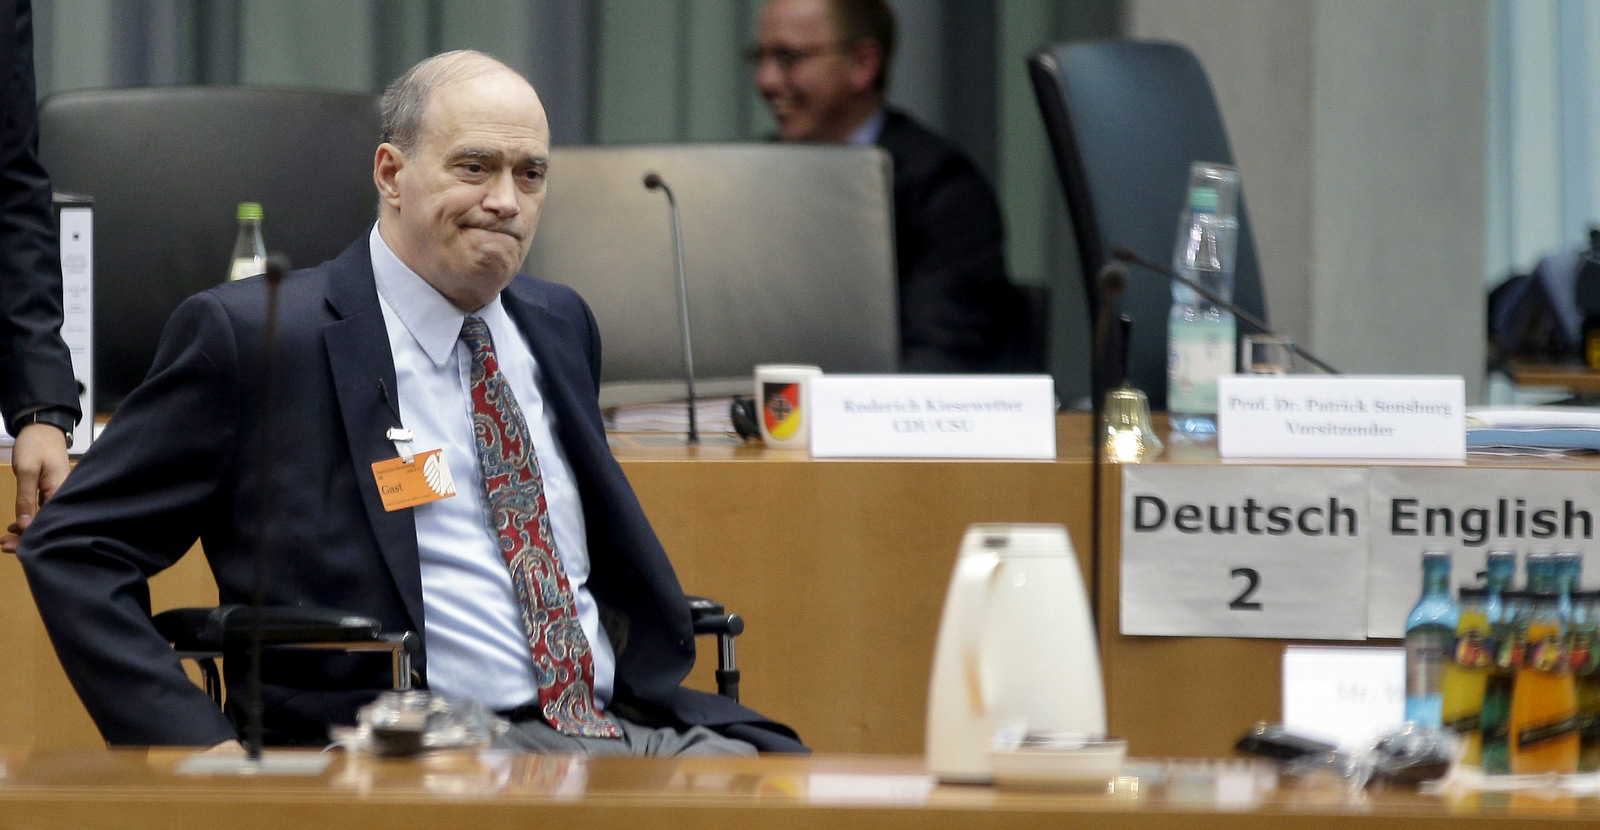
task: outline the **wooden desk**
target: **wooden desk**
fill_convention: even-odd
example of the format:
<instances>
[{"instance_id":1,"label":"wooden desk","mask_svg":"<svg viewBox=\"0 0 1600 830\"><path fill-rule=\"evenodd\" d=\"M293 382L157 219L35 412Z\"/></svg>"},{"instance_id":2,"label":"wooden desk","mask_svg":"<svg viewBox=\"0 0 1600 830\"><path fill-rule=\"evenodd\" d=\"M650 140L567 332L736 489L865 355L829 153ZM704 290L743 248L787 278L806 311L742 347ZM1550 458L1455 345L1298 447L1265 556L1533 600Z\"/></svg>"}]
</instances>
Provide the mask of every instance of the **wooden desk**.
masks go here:
<instances>
[{"instance_id":1,"label":"wooden desk","mask_svg":"<svg viewBox=\"0 0 1600 830\"><path fill-rule=\"evenodd\" d=\"M975 786L930 786L918 758L825 756L800 759L612 759L464 753L401 761L338 757L322 775L302 778L181 777L172 771L183 754L171 751L47 753L5 753L0 789L0 821L9 827L138 830L356 828L439 830L455 826L487 830L535 827L586 828L823 828L833 830L920 828L1093 828L1097 830L1249 830L1293 826L1301 830L1473 830L1514 825L1528 830L1582 826L1600 820L1600 804L1592 799L1543 800L1532 796L1440 798L1395 792L1348 796L1336 789L1277 787L1271 775L1236 769L1257 783L1230 801L1219 801L1220 788L1205 770L1172 779L1163 763L1132 764L1113 793L1010 792Z\"/></svg>"},{"instance_id":2,"label":"wooden desk","mask_svg":"<svg viewBox=\"0 0 1600 830\"><path fill-rule=\"evenodd\" d=\"M1600 395L1600 373L1580 364L1543 364L1512 362L1507 368L1507 374L1516 386L1542 386L1563 388L1569 390L1577 397L1592 397Z\"/></svg>"},{"instance_id":3,"label":"wooden desk","mask_svg":"<svg viewBox=\"0 0 1600 830\"><path fill-rule=\"evenodd\" d=\"M670 556L686 591L716 598L747 619L750 631L737 644L746 704L794 726L809 745L823 752L921 753L927 688L943 597L964 529L974 522L1047 522L1067 524L1088 576L1092 549L1090 458L1087 415L1073 415L1058 422L1059 460L1052 462L948 461L813 461L802 451L726 446L685 447L666 436L620 437L614 450ZM95 747L102 743L56 660L14 556L0 557L0 661L0 743L41 747ZM193 552L152 582L153 609L216 604L216 590L202 556ZM704 640L693 686L714 691L715 651ZM14 478L0 467L0 514L14 501Z\"/></svg>"}]
</instances>

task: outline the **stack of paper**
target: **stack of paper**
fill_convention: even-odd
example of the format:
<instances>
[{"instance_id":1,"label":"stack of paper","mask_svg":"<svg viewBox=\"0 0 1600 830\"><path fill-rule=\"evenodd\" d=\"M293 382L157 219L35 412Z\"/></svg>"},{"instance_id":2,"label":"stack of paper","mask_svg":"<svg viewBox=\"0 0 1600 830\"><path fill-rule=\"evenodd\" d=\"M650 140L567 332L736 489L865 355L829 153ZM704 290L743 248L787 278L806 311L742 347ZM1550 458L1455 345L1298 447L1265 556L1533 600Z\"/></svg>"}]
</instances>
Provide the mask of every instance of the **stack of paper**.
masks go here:
<instances>
[{"instance_id":1,"label":"stack of paper","mask_svg":"<svg viewBox=\"0 0 1600 830\"><path fill-rule=\"evenodd\" d=\"M688 415L685 400L645 403L620 406L606 411L607 430L619 432L665 432L686 433L688 429ZM732 397L710 398L698 398L695 403L697 427L700 432L708 434L730 433L734 431L730 411Z\"/></svg>"},{"instance_id":2,"label":"stack of paper","mask_svg":"<svg viewBox=\"0 0 1600 830\"><path fill-rule=\"evenodd\" d=\"M1509 454L1556 454L1600 452L1600 409L1580 407L1471 408L1467 415L1467 444L1469 451Z\"/></svg>"}]
</instances>

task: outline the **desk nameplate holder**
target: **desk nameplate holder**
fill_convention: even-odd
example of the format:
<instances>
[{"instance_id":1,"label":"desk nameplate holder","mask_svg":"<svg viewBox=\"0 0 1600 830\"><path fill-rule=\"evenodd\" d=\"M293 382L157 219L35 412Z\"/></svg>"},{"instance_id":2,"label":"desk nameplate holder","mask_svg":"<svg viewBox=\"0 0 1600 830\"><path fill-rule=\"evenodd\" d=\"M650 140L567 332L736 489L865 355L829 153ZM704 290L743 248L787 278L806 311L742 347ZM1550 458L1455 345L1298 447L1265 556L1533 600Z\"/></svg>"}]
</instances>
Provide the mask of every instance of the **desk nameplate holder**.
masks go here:
<instances>
[{"instance_id":1,"label":"desk nameplate holder","mask_svg":"<svg viewBox=\"0 0 1600 830\"><path fill-rule=\"evenodd\" d=\"M1405 660L1403 647L1286 646L1282 660L1282 722L1293 733L1332 742L1352 751L1364 751L1378 737L1394 729L1404 721Z\"/></svg>"},{"instance_id":2,"label":"desk nameplate holder","mask_svg":"<svg viewBox=\"0 0 1600 830\"><path fill-rule=\"evenodd\" d=\"M210 754L201 749L177 762L175 770L179 775L247 777L256 776L283 777L287 776L314 777L321 775L331 763L334 757L333 753L308 751L264 751L258 759L249 759L241 749L240 754Z\"/></svg>"},{"instance_id":3,"label":"desk nameplate holder","mask_svg":"<svg viewBox=\"0 0 1600 830\"><path fill-rule=\"evenodd\" d=\"M1461 377L1414 376L1229 375L1218 379L1218 455L1224 458L1324 458L1436 460L1464 460L1466 452L1464 382Z\"/></svg>"},{"instance_id":4,"label":"desk nameplate holder","mask_svg":"<svg viewBox=\"0 0 1600 830\"><path fill-rule=\"evenodd\" d=\"M1049 375L824 375L811 380L812 431L810 452L815 458L945 458L1054 460L1056 455L1054 382Z\"/></svg>"}]
</instances>

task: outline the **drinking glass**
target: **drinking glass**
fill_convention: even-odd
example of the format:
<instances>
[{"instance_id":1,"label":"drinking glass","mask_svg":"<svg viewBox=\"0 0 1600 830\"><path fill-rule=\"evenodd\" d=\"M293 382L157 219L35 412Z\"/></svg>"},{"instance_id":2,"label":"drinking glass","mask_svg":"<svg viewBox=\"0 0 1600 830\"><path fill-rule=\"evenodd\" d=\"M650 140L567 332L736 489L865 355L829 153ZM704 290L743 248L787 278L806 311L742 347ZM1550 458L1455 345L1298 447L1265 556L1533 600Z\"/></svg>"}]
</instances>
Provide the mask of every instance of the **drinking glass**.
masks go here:
<instances>
[{"instance_id":1,"label":"drinking glass","mask_svg":"<svg viewBox=\"0 0 1600 830\"><path fill-rule=\"evenodd\" d=\"M1244 374L1259 374L1280 375L1292 373L1294 353L1291 339L1280 335L1254 334L1244 336L1241 354Z\"/></svg>"}]
</instances>

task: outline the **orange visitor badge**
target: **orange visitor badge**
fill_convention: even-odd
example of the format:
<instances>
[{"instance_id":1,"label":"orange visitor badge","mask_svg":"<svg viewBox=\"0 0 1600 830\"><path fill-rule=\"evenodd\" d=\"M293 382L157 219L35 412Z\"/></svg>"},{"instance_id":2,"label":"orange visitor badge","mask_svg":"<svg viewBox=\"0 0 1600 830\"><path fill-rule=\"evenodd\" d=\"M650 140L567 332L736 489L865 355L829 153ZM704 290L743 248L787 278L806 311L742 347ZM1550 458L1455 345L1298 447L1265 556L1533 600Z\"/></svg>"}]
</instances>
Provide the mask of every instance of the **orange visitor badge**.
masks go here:
<instances>
[{"instance_id":1,"label":"orange visitor badge","mask_svg":"<svg viewBox=\"0 0 1600 830\"><path fill-rule=\"evenodd\" d=\"M374 463L372 467L379 493L386 511L393 511L425 504L455 495L456 489L449 468L442 455L442 448L417 454L411 462L403 458L395 458Z\"/></svg>"}]
</instances>

